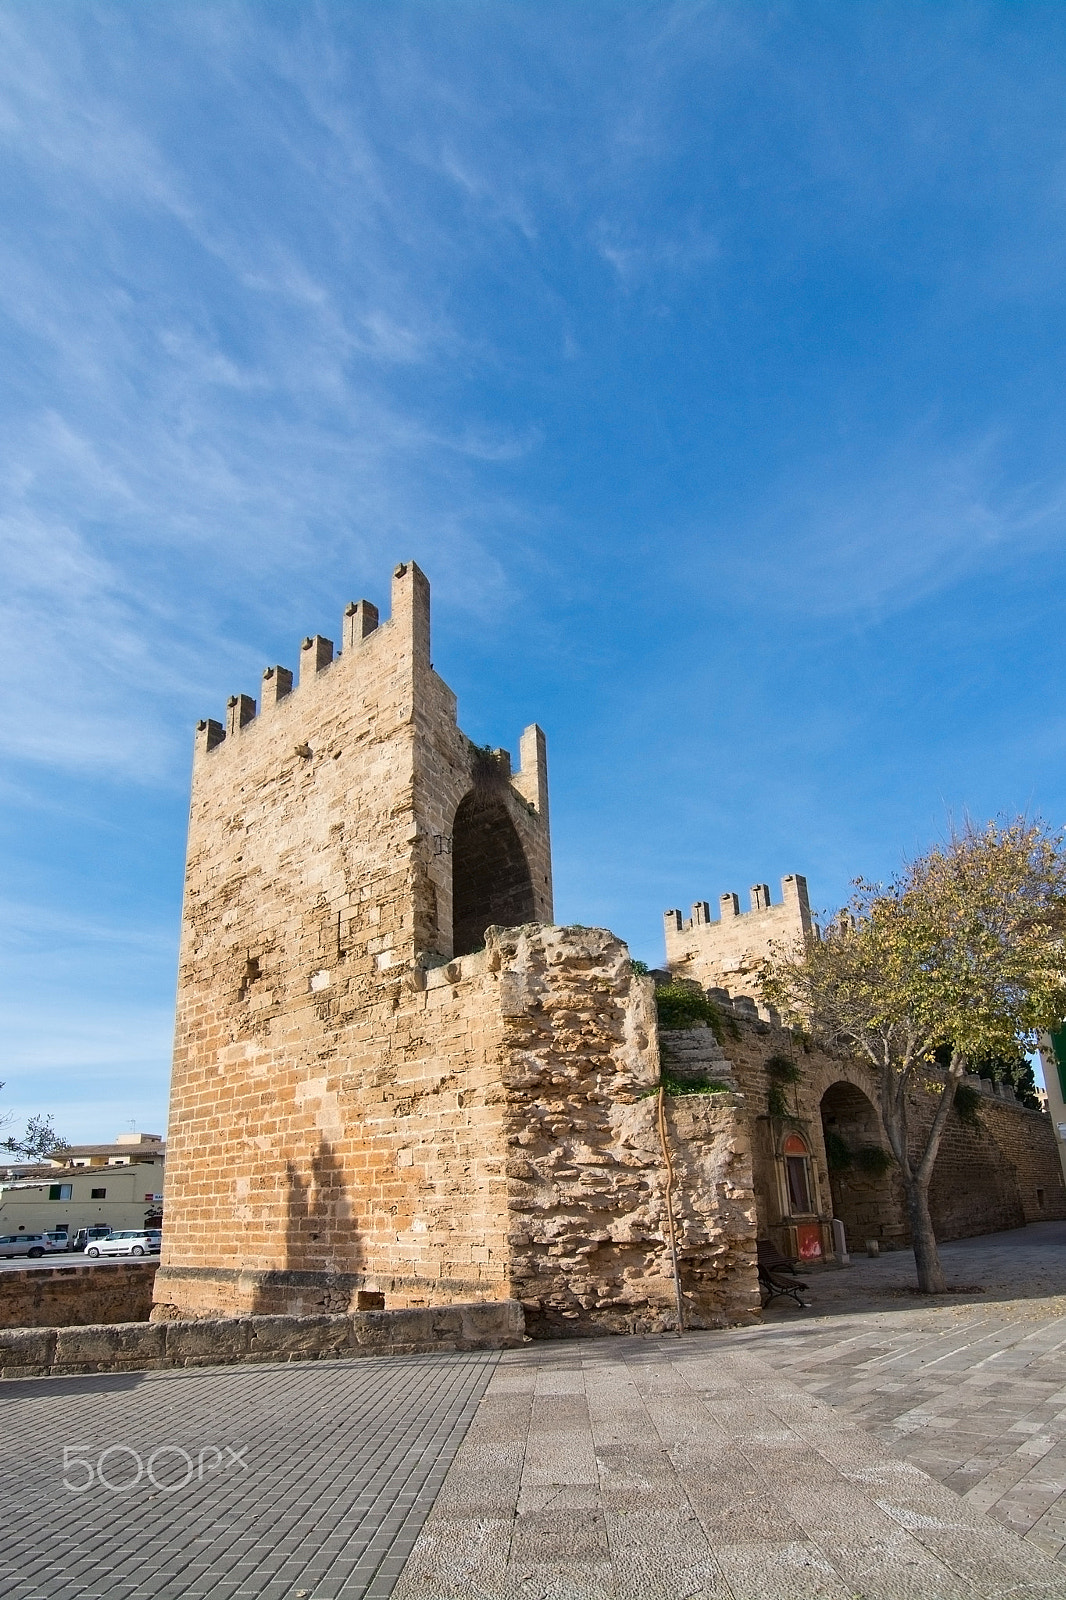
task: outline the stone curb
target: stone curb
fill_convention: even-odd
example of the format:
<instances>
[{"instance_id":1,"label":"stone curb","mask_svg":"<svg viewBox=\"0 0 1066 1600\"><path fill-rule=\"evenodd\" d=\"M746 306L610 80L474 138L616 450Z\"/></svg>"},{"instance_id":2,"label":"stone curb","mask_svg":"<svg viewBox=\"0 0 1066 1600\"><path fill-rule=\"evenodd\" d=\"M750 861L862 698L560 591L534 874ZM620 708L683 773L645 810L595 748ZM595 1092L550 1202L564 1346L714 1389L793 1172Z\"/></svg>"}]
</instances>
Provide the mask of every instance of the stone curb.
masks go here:
<instances>
[{"instance_id":1,"label":"stone curb","mask_svg":"<svg viewBox=\"0 0 1066 1600\"><path fill-rule=\"evenodd\" d=\"M510 1300L305 1317L269 1316L0 1330L0 1379L165 1369L244 1363L331 1359L514 1347L523 1343L524 1319L520 1302Z\"/></svg>"}]
</instances>

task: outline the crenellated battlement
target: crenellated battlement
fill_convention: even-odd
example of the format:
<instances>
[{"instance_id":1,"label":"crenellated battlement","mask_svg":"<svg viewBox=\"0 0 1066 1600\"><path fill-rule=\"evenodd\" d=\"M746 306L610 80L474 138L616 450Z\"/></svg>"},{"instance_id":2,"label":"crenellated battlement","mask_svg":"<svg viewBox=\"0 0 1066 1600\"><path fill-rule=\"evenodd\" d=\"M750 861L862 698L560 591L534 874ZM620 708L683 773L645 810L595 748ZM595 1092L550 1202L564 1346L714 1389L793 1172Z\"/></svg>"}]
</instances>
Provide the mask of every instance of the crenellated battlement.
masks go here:
<instances>
[{"instance_id":1,"label":"crenellated battlement","mask_svg":"<svg viewBox=\"0 0 1066 1600\"><path fill-rule=\"evenodd\" d=\"M719 897L719 917L712 918L709 901L694 902L687 918L675 907L663 913L668 968L673 974L698 981L702 987L717 987L733 990L739 981L750 977L769 954L771 946L801 941L812 927L806 878L790 873L781 879L781 901L774 905L767 883L755 883L749 890L750 910L741 911L738 895L730 890Z\"/></svg>"},{"instance_id":2,"label":"crenellated battlement","mask_svg":"<svg viewBox=\"0 0 1066 1600\"><path fill-rule=\"evenodd\" d=\"M422 664L431 672L429 657L429 584L415 563L402 563L395 569L392 582L392 616L379 627L379 608L366 598L348 603L341 618L342 648L337 651L333 640L322 635L309 635L302 640L298 662L298 677L290 668L277 664L263 669L260 706L249 694L239 693L229 697L224 724L204 718L197 725L196 753L206 755L256 728L261 719L293 696L318 687L332 668L343 662L345 669L354 669L356 655L379 637L387 650L390 646L399 655L409 655L413 667L417 655L424 658ZM340 687L340 679L332 676L333 685Z\"/></svg>"}]
</instances>

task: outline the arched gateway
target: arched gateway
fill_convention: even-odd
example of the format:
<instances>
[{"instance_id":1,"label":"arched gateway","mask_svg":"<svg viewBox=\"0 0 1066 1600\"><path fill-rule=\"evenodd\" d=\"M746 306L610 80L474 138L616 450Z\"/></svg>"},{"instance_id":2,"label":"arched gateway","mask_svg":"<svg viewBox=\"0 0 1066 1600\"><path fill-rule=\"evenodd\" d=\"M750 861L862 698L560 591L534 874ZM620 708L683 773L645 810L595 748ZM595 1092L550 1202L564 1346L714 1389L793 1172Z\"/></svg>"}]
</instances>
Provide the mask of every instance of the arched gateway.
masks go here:
<instances>
[{"instance_id":1,"label":"arched gateway","mask_svg":"<svg viewBox=\"0 0 1066 1600\"><path fill-rule=\"evenodd\" d=\"M535 920L536 910L531 871L519 837L502 798L485 798L476 790L464 797L455 814L452 842L453 884L453 955L460 956L482 947L486 928L494 924L510 928Z\"/></svg>"},{"instance_id":2,"label":"arched gateway","mask_svg":"<svg viewBox=\"0 0 1066 1600\"><path fill-rule=\"evenodd\" d=\"M820 1108L834 1214L845 1226L849 1251L861 1250L866 1240L875 1239L884 1246L901 1244L903 1231L898 1175L887 1149L878 1111L868 1096L850 1082L842 1080L831 1085L822 1096Z\"/></svg>"}]
</instances>

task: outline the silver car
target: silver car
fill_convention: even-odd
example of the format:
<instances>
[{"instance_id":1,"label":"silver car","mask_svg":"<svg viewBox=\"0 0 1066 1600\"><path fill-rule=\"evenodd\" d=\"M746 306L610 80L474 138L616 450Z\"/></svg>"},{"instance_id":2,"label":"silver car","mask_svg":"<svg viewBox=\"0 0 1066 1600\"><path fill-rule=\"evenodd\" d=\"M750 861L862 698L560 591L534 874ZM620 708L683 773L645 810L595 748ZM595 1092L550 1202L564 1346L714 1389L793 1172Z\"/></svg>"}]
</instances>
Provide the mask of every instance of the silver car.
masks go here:
<instances>
[{"instance_id":1,"label":"silver car","mask_svg":"<svg viewBox=\"0 0 1066 1600\"><path fill-rule=\"evenodd\" d=\"M87 1245L85 1253L90 1257L131 1255L140 1256L159 1253L161 1246L161 1236L142 1230L112 1232L107 1238L92 1240Z\"/></svg>"},{"instance_id":2,"label":"silver car","mask_svg":"<svg viewBox=\"0 0 1066 1600\"><path fill-rule=\"evenodd\" d=\"M21 1256L38 1259L60 1247L53 1245L46 1235L22 1232L14 1234L0 1236L0 1257L9 1259Z\"/></svg>"}]
</instances>

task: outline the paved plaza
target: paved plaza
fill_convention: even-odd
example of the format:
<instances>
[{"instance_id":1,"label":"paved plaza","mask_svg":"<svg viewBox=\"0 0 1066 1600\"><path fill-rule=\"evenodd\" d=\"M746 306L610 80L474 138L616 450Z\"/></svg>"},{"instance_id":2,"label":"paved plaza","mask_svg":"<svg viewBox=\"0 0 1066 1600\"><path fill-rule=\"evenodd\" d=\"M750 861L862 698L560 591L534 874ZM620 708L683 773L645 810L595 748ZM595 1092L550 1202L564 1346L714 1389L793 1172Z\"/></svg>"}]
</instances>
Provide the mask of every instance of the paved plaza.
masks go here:
<instances>
[{"instance_id":1,"label":"paved plaza","mask_svg":"<svg viewBox=\"0 0 1066 1600\"><path fill-rule=\"evenodd\" d=\"M761 1327L718 1333L528 1345L519 1351L22 1381L0 1385L5 1467L0 1523L0 1593L4 1600L167 1600L190 1597L291 1600L637 1600L925 1600L1066 1597L1066 1224L1049 1224L943 1247L948 1277L960 1292L929 1300L913 1294L913 1258L901 1253L810 1277L811 1310L775 1306Z\"/></svg>"},{"instance_id":2,"label":"paved plaza","mask_svg":"<svg viewBox=\"0 0 1066 1600\"><path fill-rule=\"evenodd\" d=\"M30 1380L0 1384L4 1471L0 1524L0 1597L5 1600L169 1600L175 1597L260 1597L264 1600L388 1596L498 1359L495 1353L464 1354Z\"/></svg>"}]
</instances>

